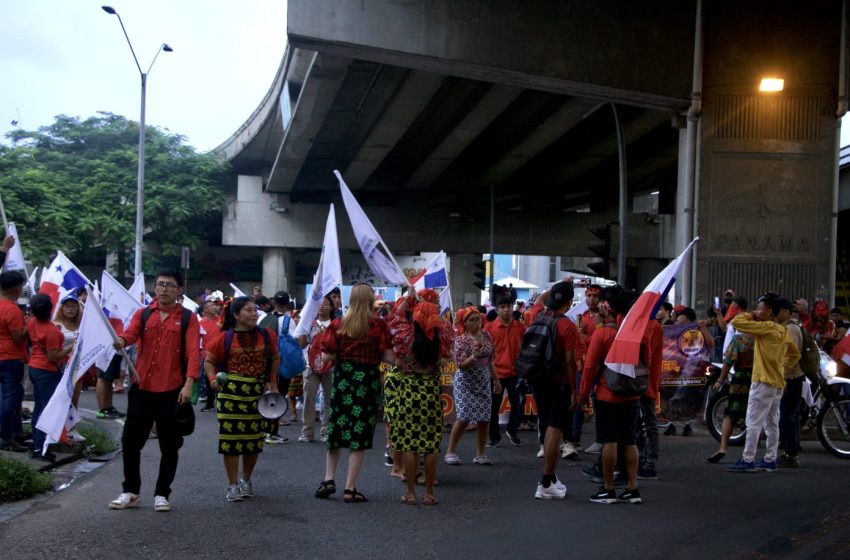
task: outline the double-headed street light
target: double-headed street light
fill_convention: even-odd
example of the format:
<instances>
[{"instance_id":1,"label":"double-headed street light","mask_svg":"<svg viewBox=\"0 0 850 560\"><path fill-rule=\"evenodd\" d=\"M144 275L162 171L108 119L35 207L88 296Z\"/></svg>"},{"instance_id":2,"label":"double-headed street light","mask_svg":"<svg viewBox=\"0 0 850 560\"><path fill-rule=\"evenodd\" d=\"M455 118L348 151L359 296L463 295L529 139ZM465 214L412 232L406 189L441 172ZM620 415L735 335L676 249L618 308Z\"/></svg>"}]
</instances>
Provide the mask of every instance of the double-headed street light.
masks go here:
<instances>
[{"instance_id":1,"label":"double-headed street light","mask_svg":"<svg viewBox=\"0 0 850 560\"><path fill-rule=\"evenodd\" d=\"M154 57L147 71L143 73L133 47L120 16L115 9L109 6L102 6L103 11L117 17L130 49L141 78L141 105L139 130L138 153L137 196L136 221L135 246L134 276L138 277L142 272L143 219L145 167L145 137L146 131L145 118L146 96L146 85L147 77L161 51L172 52L172 48L165 43L161 44Z\"/></svg>"}]
</instances>

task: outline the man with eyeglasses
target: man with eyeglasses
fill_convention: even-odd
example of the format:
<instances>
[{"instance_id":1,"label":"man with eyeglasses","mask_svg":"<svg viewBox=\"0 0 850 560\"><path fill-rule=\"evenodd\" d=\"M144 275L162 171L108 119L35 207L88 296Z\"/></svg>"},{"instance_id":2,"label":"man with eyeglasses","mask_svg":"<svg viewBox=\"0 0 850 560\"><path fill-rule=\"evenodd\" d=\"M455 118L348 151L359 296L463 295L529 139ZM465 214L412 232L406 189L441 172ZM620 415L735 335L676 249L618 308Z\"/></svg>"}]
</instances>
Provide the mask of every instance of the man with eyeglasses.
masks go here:
<instances>
[{"instance_id":1,"label":"man with eyeglasses","mask_svg":"<svg viewBox=\"0 0 850 560\"><path fill-rule=\"evenodd\" d=\"M178 463L178 453L184 438L178 433L175 412L178 405L191 400L193 386L199 375L200 328L197 316L190 312L184 320L183 307L177 303L183 287L183 278L178 271L164 271L156 275L155 300L149 307L139 310L133 315L130 324L115 344L116 350L138 342L136 372L128 396L128 408L122 437L124 473L123 492L109 504L110 509L124 509L138 505L141 484L140 467L140 453L146 442L152 427L156 425L161 456L154 505L156 511L170 511L169 498ZM185 320L187 324L184 336L182 324Z\"/></svg>"}]
</instances>

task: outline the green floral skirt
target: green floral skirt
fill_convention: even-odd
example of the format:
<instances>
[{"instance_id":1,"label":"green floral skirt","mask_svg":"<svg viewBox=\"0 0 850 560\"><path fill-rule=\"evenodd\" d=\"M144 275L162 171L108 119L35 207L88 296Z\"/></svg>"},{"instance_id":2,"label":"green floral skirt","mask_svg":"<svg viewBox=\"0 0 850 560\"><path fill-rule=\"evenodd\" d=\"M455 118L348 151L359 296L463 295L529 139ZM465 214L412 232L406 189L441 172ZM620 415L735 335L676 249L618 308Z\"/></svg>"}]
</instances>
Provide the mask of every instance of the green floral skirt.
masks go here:
<instances>
[{"instance_id":1,"label":"green floral skirt","mask_svg":"<svg viewBox=\"0 0 850 560\"><path fill-rule=\"evenodd\" d=\"M219 390L216 400L216 408L219 425L219 438L218 453L226 455L250 455L262 452L265 434L268 429L268 421L259 414L257 407L259 399L263 392L264 385L261 379L228 373L228 380Z\"/></svg>"},{"instance_id":2,"label":"green floral skirt","mask_svg":"<svg viewBox=\"0 0 850 560\"><path fill-rule=\"evenodd\" d=\"M327 448L332 449L345 447L354 450L371 449L376 425L381 385L378 364L364 364L344 361L337 364L333 378L330 405L330 416L327 434Z\"/></svg>"}]
</instances>

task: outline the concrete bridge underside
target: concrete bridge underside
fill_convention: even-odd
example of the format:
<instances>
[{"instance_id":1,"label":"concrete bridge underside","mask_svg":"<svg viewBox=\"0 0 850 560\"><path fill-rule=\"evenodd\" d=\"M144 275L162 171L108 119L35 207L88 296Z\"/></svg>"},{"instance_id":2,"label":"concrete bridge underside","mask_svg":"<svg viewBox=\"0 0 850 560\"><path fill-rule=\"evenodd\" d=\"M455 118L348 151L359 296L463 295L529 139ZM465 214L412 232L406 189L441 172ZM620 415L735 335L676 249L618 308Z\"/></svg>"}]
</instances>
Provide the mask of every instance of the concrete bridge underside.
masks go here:
<instances>
[{"instance_id":1,"label":"concrete bridge underside","mask_svg":"<svg viewBox=\"0 0 850 560\"><path fill-rule=\"evenodd\" d=\"M444 250L463 255L489 251L489 191L496 193L496 252L586 257L593 238L586 227L617 218L618 148L611 101L622 114L627 152L629 208L637 196L658 191L656 210L628 215L628 263L639 266L641 282L697 234L702 237L694 266L692 304L703 307L727 284L751 295L769 288L792 294L828 295L831 262L833 195L841 11L841 2L748 2L744 7L705 2L699 27L696 2L623 3L614 1L540 2L497 1L363 2L290 0L288 15L289 46L268 95L248 121L220 148L240 177L228 194L223 231L224 244L268 247L269 284L292 285L291 249L308 261L316 257L300 250L319 247L328 203L340 201L332 169L339 169L393 251ZM689 145L686 125L694 84L696 28L703 34L696 64L701 81L698 111L691 110L693 140ZM785 77L786 90L769 98L756 93L757 81L768 72ZM356 248L340 204L336 207L342 248ZM690 168L686 157L689 147L696 149Z\"/></svg>"}]
</instances>

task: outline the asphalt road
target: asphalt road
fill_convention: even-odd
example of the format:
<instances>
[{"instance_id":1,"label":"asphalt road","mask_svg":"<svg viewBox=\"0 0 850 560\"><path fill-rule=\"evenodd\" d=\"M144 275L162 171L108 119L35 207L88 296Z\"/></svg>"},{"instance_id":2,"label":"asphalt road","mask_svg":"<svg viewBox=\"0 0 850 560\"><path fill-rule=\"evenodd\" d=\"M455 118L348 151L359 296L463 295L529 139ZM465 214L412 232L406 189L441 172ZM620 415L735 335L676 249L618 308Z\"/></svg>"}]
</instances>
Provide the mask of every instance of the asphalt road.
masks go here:
<instances>
[{"instance_id":1,"label":"asphalt road","mask_svg":"<svg viewBox=\"0 0 850 560\"><path fill-rule=\"evenodd\" d=\"M196 432L184 443L169 514L153 511L153 484L159 457L155 439L143 451L142 505L136 509L111 512L106 504L121 491L122 467L121 457L76 480L68 489L16 505L11 519L0 525L0 559L121 558L352 558L608 558L631 556L656 559L673 558L846 558L850 548L850 463L829 456L816 441L805 441L801 469L768 474L731 474L724 467L737 457L737 450L718 466L704 460L717 446L702 426L690 437L662 437L658 481L641 482L644 505L597 505L587 499L597 488L579 470L597 456L584 455L580 462L562 461L557 472L570 491L564 501L543 502L532 499L541 466L532 432L520 432L524 445L487 450L495 464L489 467L472 465L472 433L468 433L459 447L464 464L454 468L440 463L437 507L402 505L403 484L389 476L382 459L382 434L367 455L359 487L372 501L364 504L343 504L341 490L329 500L316 500L312 494L324 475L324 446L319 443L297 443L296 427L281 428L293 443L265 447L254 476L255 499L239 503L225 503L226 480L220 456L216 454L216 423L213 414L198 412ZM83 393L82 408L94 409L94 394ZM116 405L122 410L125 397L116 396ZM344 480L344 462L336 479ZM101 421L117 431L115 421Z\"/></svg>"}]
</instances>

